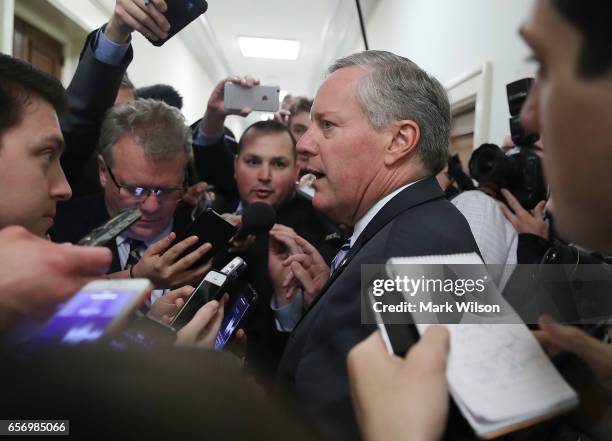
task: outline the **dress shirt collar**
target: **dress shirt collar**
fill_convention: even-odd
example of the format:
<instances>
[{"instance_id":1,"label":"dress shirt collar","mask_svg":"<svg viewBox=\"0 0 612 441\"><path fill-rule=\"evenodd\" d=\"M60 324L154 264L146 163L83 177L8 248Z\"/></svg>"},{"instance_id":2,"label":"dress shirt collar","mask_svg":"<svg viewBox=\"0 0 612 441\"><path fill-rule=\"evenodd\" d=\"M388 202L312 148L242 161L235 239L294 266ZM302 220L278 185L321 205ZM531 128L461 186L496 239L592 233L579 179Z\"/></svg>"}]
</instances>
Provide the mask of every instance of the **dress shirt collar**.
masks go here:
<instances>
[{"instance_id":1,"label":"dress shirt collar","mask_svg":"<svg viewBox=\"0 0 612 441\"><path fill-rule=\"evenodd\" d=\"M353 247L353 246L361 234L367 226L380 210L395 196L405 189L419 181L414 181L403 186L395 190L382 198L375 203L355 224L354 228L353 233L350 239L350 246Z\"/></svg>"}]
</instances>

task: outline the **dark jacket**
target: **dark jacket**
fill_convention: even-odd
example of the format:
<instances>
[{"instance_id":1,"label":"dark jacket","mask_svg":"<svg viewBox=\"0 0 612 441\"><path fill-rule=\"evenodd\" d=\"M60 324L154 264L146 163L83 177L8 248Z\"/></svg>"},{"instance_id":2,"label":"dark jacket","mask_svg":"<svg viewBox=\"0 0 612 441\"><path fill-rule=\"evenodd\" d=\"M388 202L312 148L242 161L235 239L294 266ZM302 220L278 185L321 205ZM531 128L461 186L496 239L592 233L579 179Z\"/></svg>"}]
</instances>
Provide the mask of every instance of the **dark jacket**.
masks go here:
<instances>
[{"instance_id":1,"label":"dark jacket","mask_svg":"<svg viewBox=\"0 0 612 441\"><path fill-rule=\"evenodd\" d=\"M325 429L334 439L359 439L358 430L350 397L346 363L348 351L376 330L376 325L361 324L361 264L384 264L390 257L479 252L468 223L458 210L448 201L434 178L428 178L413 185L399 193L378 212L360 235L348 254L346 264L334 273L319 297L310 308L294 330L290 337L278 369L278 382L298 397L312 415L321 422Z\"/></svg>"}]
</instances>

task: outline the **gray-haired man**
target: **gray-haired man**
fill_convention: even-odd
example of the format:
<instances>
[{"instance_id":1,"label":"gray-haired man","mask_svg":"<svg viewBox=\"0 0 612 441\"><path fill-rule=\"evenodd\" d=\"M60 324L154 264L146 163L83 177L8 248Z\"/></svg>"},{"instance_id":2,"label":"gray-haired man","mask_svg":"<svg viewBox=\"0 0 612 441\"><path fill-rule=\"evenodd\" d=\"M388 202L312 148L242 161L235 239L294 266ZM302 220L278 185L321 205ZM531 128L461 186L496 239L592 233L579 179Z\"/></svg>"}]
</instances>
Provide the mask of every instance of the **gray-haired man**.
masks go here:
<instances>
[{"instance_id":1,"label":"gray-haired man","mask_svg":"<svg viewBox=\"0 0 612 441\"><path fill-rule=\"evenodd\" d=\"M435 178L446 162L450 121L449 102L442 86L410 60L388 52L367 51L338 60L330 69L330 74L317 92L311 112L313 123L298 143L298 152L308 157L307 170L315 175L313 206L334 220L354 227L354 233L343 249L348 251L338 266L332 263L332 275L318 297L294 329L280 364L278 377L324 424L335 439L359 439L350 399L346 362L348 351L375 330L375 325L361 325L361 264L384 264L389 257L477 252L477 247L466 220L445 197Z\"/></svg>"},{"instance_id":2,"label":"gray-haired man","mask_svg":"<svg viewBox=\"0 0 612 441\"><path fill-rule=\"evenodd\" d=\"M116 238L110 247L114 257L110 272L119 277L145 277L151 279L157 288L173 288L192 283L210 268L210 263L195 269L188 269L195 261L210 249L210 245L204 245L189 255L177 261L176 256L196 242L195 238L190 238L178 244L173 244L175 237L173 231L179 231L187 225L189 218L186 210L177 209L185 188L186 168L191 152L191 133L180 112L162 102L153 100L138 100L111 108L103 123L100 138L100 154L98 158L100 182L104 190L103 195L93 195L69 201L59 207L56 224L51 237L56 241L76 242L89 231L127 207L138 206L143 213L143 217L128 230Z\"/></svg>"}]
</instances>

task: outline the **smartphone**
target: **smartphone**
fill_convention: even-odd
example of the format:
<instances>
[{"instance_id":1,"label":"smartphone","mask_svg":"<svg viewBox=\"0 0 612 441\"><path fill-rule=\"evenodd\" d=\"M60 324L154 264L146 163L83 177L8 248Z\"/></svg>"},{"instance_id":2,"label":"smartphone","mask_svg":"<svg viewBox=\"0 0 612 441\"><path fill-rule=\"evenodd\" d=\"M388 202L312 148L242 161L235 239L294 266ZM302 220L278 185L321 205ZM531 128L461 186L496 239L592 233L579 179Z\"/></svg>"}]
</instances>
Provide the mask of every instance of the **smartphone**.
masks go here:
<instances>
[{"instance_id":1,"label":"smartphone","mask_svg":"<svg viewBox=\"0 0 612 441\"><path fill-rule=\"evenodd\" d=\"M215 350L219 351L223 349L232 337L238 328L240 323L244 320L250 310L257 300L257 294L250 284L246 284L242 290L230 302L229 306L226 306L225 313L220 330L216 337L214 346Z\"/></svg>"},{"instance_id":2,"label":"smartphone","mask_svg":"<svg viewBox=\"0 0 612 441\"><path fill-rule=\"evenodd\" d=\"M134 207L132 208L127 208L121 211L116 215L101 226L96 228L81 239L78 243L78 245L87 246L102 246L126 230L143 216L139 208Z\"/></svg>"},{"instance_id":3,"label":"smartphone","mask_svg":"<svg viewBox=\"0 0 612 441\"><path fill-rule=\"evenodd\" d=\"M368 298L370 303L369 307L374 314L376 322L388 352L403 358L413 344L417 342L420 337L417 329L414 324L391 324L385 323L383 313L379 312L373 307L375 300L370 288Z\"/></svg>"},{"instance_id":4,"label":"smartphone","mask_svg":"<svg viewBox=\"0 0 612 441\"><path fill-rule=\"evenodd\" d=\"M35 344L75 344L98 341L102 336L113 334L125 326L137 308L144 303L146 297L154 287L148 279L126 279L124 280L102 280L94 281L86 285L68 301L60 306L55 314L33 340Z\"/></svg>"},{"instance_id":5,"label":"smartphone","mask_svg":"<svg viewBox=\"0 0 612 441\"><path fill-rule=\"evenodd\" d=\"M229 280L227 275L221 272L211 270L206 275L192 293L183 306L176 314L170 325L178 330L188 323L202 306L212 300L220 300L226 291L226 284Z\"/></svg>"},{"instance_id":6,"label":"smartphone","mask_svg":"<svg viewBox=\"0 0 612 441\"><path fill-rule=\"evenodd\" d=\"M228 109L237 109L250 108L253 110L271 112L278 112L280 103L279 100L280 88L277 86L255 86L251 88L246 88L231 82L226 82L224 88L224 106Z\"/></svg>"},{"instance_id":7,"label":"smartphone","mask_svg":"<svg viewBox=\"0 0 612 441\"><path fill-rule=\"evenodd\" d=\"M208 5L205 0L166 0L167 10L164 15L171 26L167 38L154 41L148 40L155 46L161 46L167 41L198 17L206 12Z\"/></svg>"},{"instance_id":8,"label":"smartphone","mask_svg":"<svg viewBox=\"0 0 612 441\"><path fill-rule=\"evenodd\" d=\"M195 234L199 239L198 243L184 251L176 260L181 259L205 243L211 243L213 249L207 253L191 266L194 268L200 266L206 263L214 253L224 248L232 237L237 233L238 228L226 220L219 214L209 207L194 221L183 231L178 235L175 244Z\"/></svg>"}]
</instances>

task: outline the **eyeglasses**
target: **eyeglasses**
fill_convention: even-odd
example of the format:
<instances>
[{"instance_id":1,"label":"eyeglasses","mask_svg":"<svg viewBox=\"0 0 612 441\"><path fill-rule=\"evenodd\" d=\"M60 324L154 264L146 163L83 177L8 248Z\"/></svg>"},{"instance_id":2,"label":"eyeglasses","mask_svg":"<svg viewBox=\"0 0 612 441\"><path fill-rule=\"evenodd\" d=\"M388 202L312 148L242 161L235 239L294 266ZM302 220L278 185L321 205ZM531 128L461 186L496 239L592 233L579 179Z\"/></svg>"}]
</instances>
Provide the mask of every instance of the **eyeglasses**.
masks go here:
<instances>
[{"instance_id":1,"label":"eyeglasses","mask_svg":"<svg viewBox=\"0 0 612 441\"><path fill-rule=\"evenodd\" d=\"M105 165L106 169L112 181L119 190L120 195L132 199L137 202L142 203L153 193L160 202L165 202L180 199L185 188L184 187L166 188L149 188L141 186L132 186L119 184L110 167L106 163Z\"/></svg>"}]
</instances>

